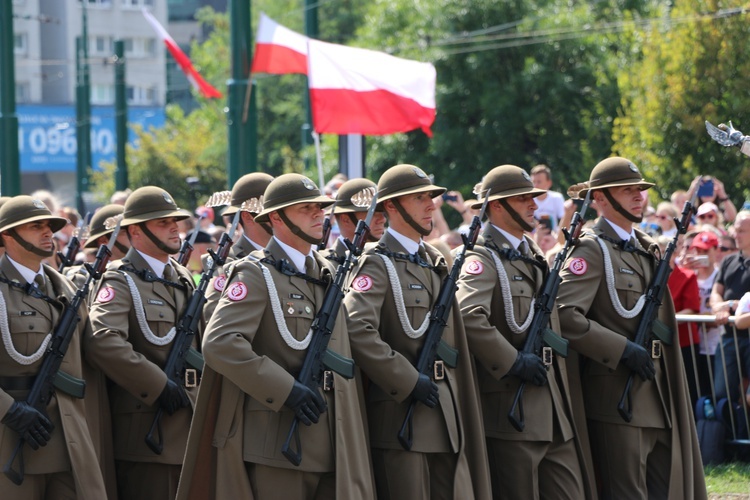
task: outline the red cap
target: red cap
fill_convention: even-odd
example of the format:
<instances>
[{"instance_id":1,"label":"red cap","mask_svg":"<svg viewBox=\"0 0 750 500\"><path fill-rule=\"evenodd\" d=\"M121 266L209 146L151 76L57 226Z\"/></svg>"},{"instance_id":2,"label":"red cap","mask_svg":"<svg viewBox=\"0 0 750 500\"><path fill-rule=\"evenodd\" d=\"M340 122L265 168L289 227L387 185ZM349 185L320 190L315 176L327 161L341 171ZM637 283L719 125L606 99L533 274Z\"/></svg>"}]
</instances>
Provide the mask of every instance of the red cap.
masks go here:
<instances>
[{"instance_id":1,"label":"red cap","mask_svg":"<svg viewBox=\"0 0 750 500\"><path fill-rule=\"evenodd\" d=\"M697 234L694 238L691 243L690 248L697 248L705 250L708 250L712 248L717 248L719 245L719 240L716 234L712 232L708 231L704 231Z\"/></svg>"}]
</instances>

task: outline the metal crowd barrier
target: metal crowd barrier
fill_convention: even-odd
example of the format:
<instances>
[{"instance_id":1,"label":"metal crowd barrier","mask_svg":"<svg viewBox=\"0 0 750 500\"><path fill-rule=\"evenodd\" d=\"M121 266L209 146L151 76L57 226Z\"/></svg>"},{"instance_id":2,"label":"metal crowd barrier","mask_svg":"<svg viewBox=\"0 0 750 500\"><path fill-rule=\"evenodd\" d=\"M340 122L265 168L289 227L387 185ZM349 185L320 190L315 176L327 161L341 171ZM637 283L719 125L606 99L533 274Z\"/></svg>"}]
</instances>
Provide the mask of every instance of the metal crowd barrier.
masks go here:
<instances>
[{"instance_id":1,"label":"metal crowd barrier","mask_svg":"<svg viewBox=\"0 0 750 500\"><path fill-rule=\"evenodd\" d=\"M723 332L715 352L713 360L710 353L700 354L700 345L691 343L690 348L693 370L685 375L693 378L694 385L697 389L697 398L710 396L712 404L712 411L720 407L716 391L715 359L720 359L723 367L727 367L727 362L734 363L737 367L737 380L730 380L726 370L722 370L723 383L727 393L726 397L731 400L731 385L738 389L739 396L736 401L732 401L722 406L725 410L723 415L716 415L716 419L721 417L728 426L725 443L729 455L747 459L750 455L750 411L746 402L746 384L739 349L735 349L732 360L729 357L731 353L725 352L724 339L731 334L737 346L737 330L734 326L735 316L730 316L727 326L731 333ZM693 339L695 323L697 325L701 343L705 342L707 325L715 321L715 315L696 315L676 314L677 323L688 323L689 339ZM707 364L708 381L705 380L705 374L699 373L699 362L705 362L704 368ZM710 387L710 393L702 393L701 387ZM722 330L726 327L721 325Z\"/></svg>"}]
</instances>

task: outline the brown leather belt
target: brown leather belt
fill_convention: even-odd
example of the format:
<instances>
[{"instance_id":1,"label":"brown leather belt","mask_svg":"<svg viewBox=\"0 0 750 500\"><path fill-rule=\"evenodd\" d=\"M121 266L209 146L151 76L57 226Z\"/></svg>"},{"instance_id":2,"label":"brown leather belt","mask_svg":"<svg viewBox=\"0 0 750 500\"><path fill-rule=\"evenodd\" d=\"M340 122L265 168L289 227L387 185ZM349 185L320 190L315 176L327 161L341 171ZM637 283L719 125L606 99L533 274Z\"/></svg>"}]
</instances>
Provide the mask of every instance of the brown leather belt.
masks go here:
<instances>
[{"instance_id":1,"label":"brown leather belt","mask_svg":"<svg viewBox=\"0 0 750 500\"><path fill-rule=\"evenodd\" d=\"M0 387L5 391L27 391L31 389L35 380L35 376L15 377L6 376L4 377L0 377Z\"/></svg>"}]
</instances>

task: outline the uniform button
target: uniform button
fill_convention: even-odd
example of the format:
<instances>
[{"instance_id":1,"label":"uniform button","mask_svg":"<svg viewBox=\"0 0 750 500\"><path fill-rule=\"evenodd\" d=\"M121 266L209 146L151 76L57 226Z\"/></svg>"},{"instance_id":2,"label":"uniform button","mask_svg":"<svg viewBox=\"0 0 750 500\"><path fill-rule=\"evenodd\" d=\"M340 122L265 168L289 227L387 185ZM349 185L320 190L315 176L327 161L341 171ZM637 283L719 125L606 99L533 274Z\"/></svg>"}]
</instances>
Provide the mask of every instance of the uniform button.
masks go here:
<instances>
[{"instance_id":1,"label":"uniform button","mask_svg":"<svg viewBox=\"0 0 750 500\"><path fill-rule=\"evenodd\" d=\"M144 393L146 392L142 393L141 394L141 398L145 399L146 398L148 397L148 393Z\"/></svg>"},{"instance_id":2,"label":"uniform button","mask_svg":"<svg viewBox=\"0 0 750 500\"><path fill-rule=\"evenodd\" d=\"M609 358L605 358L602 360L603 364L605 364L609 363Z\"/></svg>"},{"instance_id":3,"label":"uniform button","mask_svg":"<svg viewBox=\"0 0 750 500\"><path fill-rule=\"evenodd\" d=\"M496 371L500 368L498 366L494 365L491 367L492 371Z\"/></svg>"},{"instance_id":4,"label":"uniform button","mask_svg":"<svg viewBox=\"0 0 750 500\"><path fill-rule=\"evenodd\" d=\"M159 313L159 317L163 318L164 317L164 313Z\"/></svg>"},{"instance_id":5,"label":"uniform button","mask_svg":"<svg viewBox=\"0 0 750 500\"><path fill-rule=\"evenodd\" d=\"M416 303L418 304L422 302L421 301L420 299L416 299Z\"/></svg>"},{"instance_id":6,"label":"uniform button","mask_svg":"<svg viewBox=\"0 0 750 500\"><path fill-rule=\"evenodd\" d=\"M32 324L30 325L29 326L29 330L33 330L34 329L34 325Z\"/></svg>"},{"instance_id":7,"label":"uniform button","mask_svg":"<svg viewBox=\"0 0 750 500\"><path fill-rule=\"evenodd\" d=\"M398 394L397 390L393 390L389 393L393 396L396 396Z\"/></svg>"},{"instance_id":8,"label":"uniform button","mask_svg":"<svg viewBox=\"0 0 750 500\"><path fill-rule=\"evenodd\" d=\"M633 287L633 284L632 283L628 283L628 287L631 288Z\"/></svg>"},{"instance_id":9,"label":"uniform button","mask_svg":"<svg viewBox=\"0 0 750 500\"><path fill-rule=\"evenodd\" d=\"M267 398L266 401L266 403L271 404L274 402L273 398Z\"/></svg>"}]
</instances>

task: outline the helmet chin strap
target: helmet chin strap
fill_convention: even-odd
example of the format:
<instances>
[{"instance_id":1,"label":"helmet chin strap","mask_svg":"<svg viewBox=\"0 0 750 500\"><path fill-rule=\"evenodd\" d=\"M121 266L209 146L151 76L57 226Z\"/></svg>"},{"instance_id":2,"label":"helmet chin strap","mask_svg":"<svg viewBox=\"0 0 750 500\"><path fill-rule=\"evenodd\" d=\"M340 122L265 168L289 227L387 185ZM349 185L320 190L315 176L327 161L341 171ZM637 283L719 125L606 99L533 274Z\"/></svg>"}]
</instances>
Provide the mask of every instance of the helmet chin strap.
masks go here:
<instances>
[{"instance_id":1,"label":"helmet chin strap","mask_svg":"<svg viewBox=\"0 0 750 500\"><path fill-rule=\"evenodd\" d=\"M144 233L155 246L166 253L171 255L177 253L179 250L179 248L175 249L169 247L160 240L146 227L146 222L141 223L137 224L141 229Z\"/></svg>"},{"instance_id":2,"label":"helmet chin strap","mask_svg":"<svg viewBox=\"0 0 750 500\"><path fill-rule=\"evenodd\" d=\"M45 258L50 257L54 254L55 250L46 251L33 245L27 241L22 238L14 229L10 229L6 232L26 250L33 253L38 256Z\"/></svg>"},{"instance_id":3,"label":"helmet chin strap","mask_svg":"<svg viewBox=\"0 0 750 500\"><path fill-rule=\"evenodd\" d=\"M523 230L528 232L533 231L534 227L525 221L510 205L505 198L499 200L501 204L505 209L511 216L514 221L516 221Z\"/></svg>"},{"instance_id":4,"label":"helmet chin strap","mask_svg":"<svg viewBox=\"0 0 750 500\"><path fill-rule=\"evenodd\" d=\"M315 238L311 236L304 232L287 217L283 209L277 211L277 212L282 220L292 232L294 234L301 238L308 243L312 245L316 245L320 242L320 238Z\"/></svg>"},{"instance_id":5,"label":"helmet chin strap","mask_svg":"<svg viewBox=\"0 0 750 500\"><path fill-rule=\"evenodd\" d=\"M129 248L123 244L118 241L115 241L114 243L114 247L118 249L122 254L126 254L128 252Z\"/></svg>"},{"instance_id":6,"label":"helmet chin strap","mask_svg":"<svg viewBox=\"0 0 750 500\"><path fill-rule=\"evenodd\" d=\"M422 236L428 236L432 232L433 226L432 221L430 224L430 228L426 229L418 224L414 220L405 210L398 200L395 198L391 200L393 204L406 223L410 226Z\"/></svg>"},{"instance_id":7,"label":"helmet chin strap","mask_svg":"<svg viewBox=\"0 0 750 500\"><path fill-rule=\"evenodd\" d=\"M620 214L628 220L634 223L639 223L643 220L643 216L636 216L624 209L621 204L615 200L608 189L602 189L603 193L614 209Z\"/></svg>"}]
</instances>

